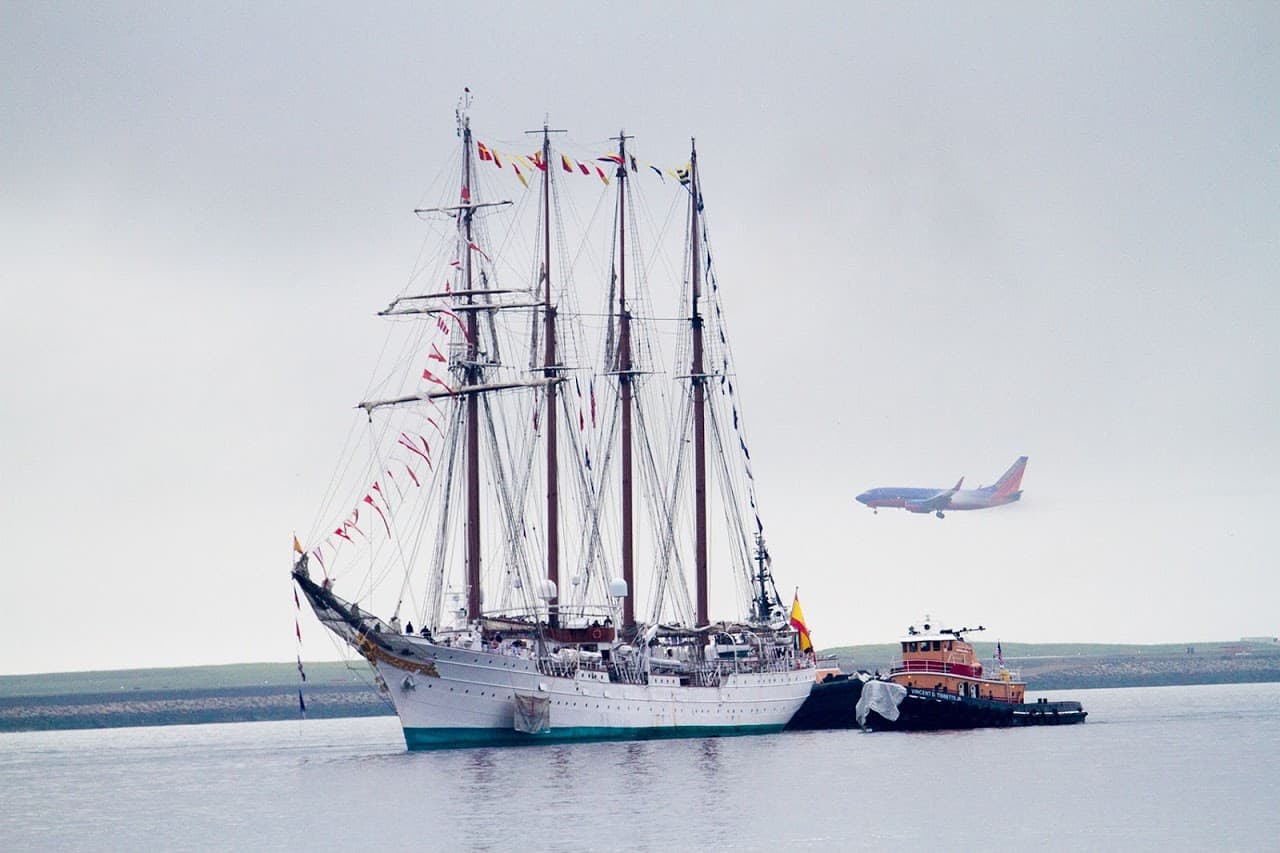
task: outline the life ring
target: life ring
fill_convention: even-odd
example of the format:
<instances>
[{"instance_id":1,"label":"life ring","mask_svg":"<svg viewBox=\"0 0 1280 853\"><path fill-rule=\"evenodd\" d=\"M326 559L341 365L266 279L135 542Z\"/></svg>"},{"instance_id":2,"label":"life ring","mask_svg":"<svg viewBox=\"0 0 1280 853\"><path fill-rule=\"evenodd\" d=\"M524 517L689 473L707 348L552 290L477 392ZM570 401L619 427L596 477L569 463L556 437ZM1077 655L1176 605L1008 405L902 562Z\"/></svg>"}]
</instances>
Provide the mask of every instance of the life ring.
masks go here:
<instances>
[{"instance_id":1,"label":"life ring","mask_svg":"<svg viewBox=\"0 0 1280 853\"><path fill-rule=\"evenodd\" d=\"M598 641L603 639L604 635L603 629L599 627L594 627L590 629L589 635L592 640Z\"/></svg>"}]
</instances>

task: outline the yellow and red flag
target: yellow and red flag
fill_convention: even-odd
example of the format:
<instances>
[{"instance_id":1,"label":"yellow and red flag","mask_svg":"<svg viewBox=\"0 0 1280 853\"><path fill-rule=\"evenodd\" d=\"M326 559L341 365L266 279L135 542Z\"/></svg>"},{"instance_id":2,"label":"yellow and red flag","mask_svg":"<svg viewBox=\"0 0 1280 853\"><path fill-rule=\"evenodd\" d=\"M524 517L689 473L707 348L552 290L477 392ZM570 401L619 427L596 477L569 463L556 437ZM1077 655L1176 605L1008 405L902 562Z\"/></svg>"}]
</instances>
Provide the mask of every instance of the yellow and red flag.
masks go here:
<instances>
[{"instance_id":1,"label":"yellow and red flag","mask_svg":"<svg viewBox=\"0 0 1280 853\"><path fill-rule=\"evenodd\" d=\"M803 652L808 652L813 650L813 646L798 598L798 590L793 600L793 604L790 614L790 625L798 632L800 639L800 650Z\"/></svg>"}]
</instances>

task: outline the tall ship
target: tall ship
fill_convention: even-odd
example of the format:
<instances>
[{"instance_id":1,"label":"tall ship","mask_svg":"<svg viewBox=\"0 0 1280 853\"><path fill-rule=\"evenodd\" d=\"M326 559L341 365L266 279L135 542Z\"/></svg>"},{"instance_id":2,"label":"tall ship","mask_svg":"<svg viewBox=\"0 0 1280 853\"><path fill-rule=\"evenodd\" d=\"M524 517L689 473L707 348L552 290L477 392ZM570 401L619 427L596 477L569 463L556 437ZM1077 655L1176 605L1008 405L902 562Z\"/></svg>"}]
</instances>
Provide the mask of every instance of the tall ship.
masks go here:
<instances>
[{"instance_id":1,"label":"tall ship","mask_svg":"<svg viewBox=\"0 0 1280 853\"><path fill-rule=\"evenodd\" d=\"M296 538L292 577L323 625L373 667L376 685L395 707L409 749L779 732L805 700L814 681L814 661L779 597L765 540L707 224L695 146L684 165L669 170L637 159L632 137L620 131L603 152L552 148L559 132L544 124L536 151L512 152L473 135L469 93L459 105L454 175L438 205L414 211L428 224L420 262L401 293L381 312L395 332L360 412L351 455L340 466L306 546ZM711 598L732 612L712 617ZM583 258L597 258L598 268L584 272ZM649 194L660 211L646 217ZM559 224L576 222L580 236Z\"/></svg>"}]
</instances>

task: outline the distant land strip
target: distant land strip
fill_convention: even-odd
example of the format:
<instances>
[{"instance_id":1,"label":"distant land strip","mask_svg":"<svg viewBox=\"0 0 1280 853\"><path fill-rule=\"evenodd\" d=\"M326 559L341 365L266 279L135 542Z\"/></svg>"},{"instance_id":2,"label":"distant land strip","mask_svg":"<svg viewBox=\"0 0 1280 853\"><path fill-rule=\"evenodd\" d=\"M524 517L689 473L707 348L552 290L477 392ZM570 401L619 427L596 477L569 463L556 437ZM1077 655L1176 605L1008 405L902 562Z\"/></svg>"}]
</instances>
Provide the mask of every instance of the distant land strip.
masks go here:
<instances>
[{"instance_id":1,"label":"distant land strip","mask_svg":"<svg viewBox=\"0 0 1280 853\"><path fill-rule=\"evenodd\" d=\"M320 662L306 664L307 682L301 682L295 663L278 663L0 676L0 732L79 729L300 719L299 692L301 688L308 718L358 717L394 714L389 702L376 691L368 666L360 663ZM1029 691L1264 682L1280 682L1280 644L1215 642L1139 646L1075 644L1040 645L1003 643L1005 662L1027 682ZM886 671L897 656L896 644L831 648L824 653L837 655L844 670ZM990 671L995 669L995 644L974 643Z\"/></svg>"}]
</instances>

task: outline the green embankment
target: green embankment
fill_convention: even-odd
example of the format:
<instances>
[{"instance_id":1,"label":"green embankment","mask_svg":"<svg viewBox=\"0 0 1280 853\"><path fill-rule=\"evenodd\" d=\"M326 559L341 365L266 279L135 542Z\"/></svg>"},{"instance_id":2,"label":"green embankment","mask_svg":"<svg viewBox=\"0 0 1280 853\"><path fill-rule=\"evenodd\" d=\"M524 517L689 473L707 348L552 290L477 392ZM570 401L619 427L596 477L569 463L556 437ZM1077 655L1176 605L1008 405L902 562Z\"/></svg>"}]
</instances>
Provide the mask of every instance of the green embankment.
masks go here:
<instances>
[{"instance_id":1,"label":"green embankment","mask_svg":"<svg viewBox=\"0 0 1280 853\"><path fill-rule=\"evenodd\" d=\"M1019 659L1101 657L1148 655L1185 655L1189 649L1210 654L1225 647L1237 645L1216 641L1215 642L1159 644L1147 645L1080 643L1000 643L1005 659ZM824 650L824 654L835 654L842 660L878 662L887 662L901 657L899 643L886 643L846 646ZM970 640L979 659L986 661L995 659L996 643Z\"/></svg>"},{"instance_id":2,"label":"green embankment","mask_svg":"<svg viewBox=\"0 0 1280 853\"><path fill-rule=\"evenodd\" d=\"M1272 643L1213 642L1137 645L1107 644L1045 644L1001 643L1005 663L1027 682L1029 690L1048 690L1280 681L1280 645ZM895 643L834 648L827 651L837 655L844 670L884 671L900 658L900 647ZM989 670L995 667L995 643L974 643L976 653Z\"/></svg>"},{"instance_id":3,"label":"green embankment","mask_svg":"<svg viewBox=\"0 0 1280 853\"><path fill-rule=\"evenodd\" d=\"M295 663L265 663L159 669L143 669L0 676L0 732L13 731L296 719L300 716L299 688L305 697L307 717L350 717L393 713L389 704L374 688L370 670L362 661L305 663L306 683L302 683ZM1280 681L1280 645L1213 642L1148 645L1090 644L1031 644L1001 643L1005 662L1035 691L1119 687ZM831 648L823 653L837 655L844 670L885 671L900 655L896 643ZM974 648L990 670L995 653L995 643L978 642Z\"/></svg>"},{"instance_id":4,"label":"green embankment","mask_svg":"<svg viewBox=\"0 0 1280 853\"><path fill-rule=\"evenodd\" d=\"M240 664L169 668L114 670L0 676L0 697L42 697L113 694L126 695L131 692L172 691L201 691L225 689L298 687L301 679L295 663L250 663ZM331 685L347 683L363 686L369 682L369 669L362 663L326 662L305 663L304 667L309 683Z\"/></svg>"}]
</instances>

